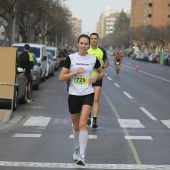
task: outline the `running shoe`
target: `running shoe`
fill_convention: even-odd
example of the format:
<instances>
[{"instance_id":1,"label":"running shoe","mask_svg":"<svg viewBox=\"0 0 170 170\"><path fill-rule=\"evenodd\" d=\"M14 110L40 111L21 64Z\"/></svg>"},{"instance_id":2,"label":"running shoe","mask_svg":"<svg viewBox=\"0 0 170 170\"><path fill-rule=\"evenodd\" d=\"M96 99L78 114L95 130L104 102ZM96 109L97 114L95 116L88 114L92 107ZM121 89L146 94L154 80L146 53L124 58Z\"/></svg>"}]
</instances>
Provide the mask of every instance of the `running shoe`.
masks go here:
<instances>
[{"instance_id":1,"label":"running shoe","mask_svg":"<svg viewBox=\"0 0 170 170\"><path fill-rule=\"evenodd\" d=\"M76 161L79 159L80 153L80 148L77 149L76 148L73 154L73 160Z\"/></svg>"},{"instance_id":2,"label":"running shoe","mask_svg":"<svg viewBox=\"0 0 170 170\"><path fill-rule=\"evenodd\" d=\"M31 99L27 99L27 103L33 103L35 102Z\"/></svg>"},{"instance_id":3,"label":"running shoe","mask_svg":"<svg viewBox=\"0 0 170 170\"><path fill-rule=\"evenodd\" d=\"M93 120L92 125L93 128L98 128L98 125L96 120Z\"/></svg>"},{"instance_id":4,"label":"running shoe","mask_svg":"<svg viewBox=\"0 0 170 170\"><path fill-rule=\"evenodd\" d=\"M90 126L91 124L91 118L89 117L87 121L87 125Z\"/></svg>"},{"instance_id":5,"label":"running shoe","mask_svg":"<svg viewBox=\"0 0 170 170\"><path fill-rule=\"evenodd\" d=\"M85 166L85 156L82 154L81 154L77 162L77 165L80 165Z\"/></svg>"}]
</instances>

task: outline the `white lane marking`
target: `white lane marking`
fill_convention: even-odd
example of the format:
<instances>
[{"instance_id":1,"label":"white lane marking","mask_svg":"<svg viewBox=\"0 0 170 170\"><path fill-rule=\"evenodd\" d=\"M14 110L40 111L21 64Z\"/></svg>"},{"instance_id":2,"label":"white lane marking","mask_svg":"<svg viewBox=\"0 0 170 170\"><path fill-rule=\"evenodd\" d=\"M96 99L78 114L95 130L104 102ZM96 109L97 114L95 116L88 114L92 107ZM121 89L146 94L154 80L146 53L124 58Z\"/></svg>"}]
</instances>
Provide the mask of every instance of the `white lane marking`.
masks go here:
<instances>
[{"instance_id":1,"label":"white lane marking","mask_svg":"<svg viewBox=\"0 0 170 170\"><path fill-rule=\"evenodd\" d=\"M128 94L128 93L124 91L123 93L130 99L133 99L133 97Z\"/></svg>"},{"instance_id":2,"label":"white lane marking","mask_svg":"<svg viewBox=\"0 0 170 170\"><path fill-rule=\"evenodd\" d=\"M39 130L44 129L47 127L38 127L35 129L41 129Z\"/></svg>"},{"instance_id":3,"label":"white lane marking","mask_svg":"<svg viewBox=\"0 0 170 170\"><path fill-rule=\"evenodd\" d=\"M51 117L46 117L40 116L38 117L31 117L25 122L23 126L42 126L40 127L44 126L42 127L47 126L51 119Z\"/></svg>"},{"instance_id":4,"label":"white lane marking","mask_svg":"<svg viewBox=\"0 0 170 170\"><path fill-rule=\"evenodd\" d=\"M147 116L153 120L157 120L154 116L143 107L140 107L140 108Z\"/></svg>"},{"instance_id":5,"label":"white lane marking","mask_svg":"<svg viewBox=\"0 0 170 170\"><path fill-rule=\"evenodd\" d=\"M162 123L169 128L170 128L170 120L161 120Z\"/></svg>"},{"instance_id":6,"label":"white lane marking","mask_svg":"<svg viewBox=\"0 0 170 170\"><path fill-rule=\"evenodd\" d=\"M41 137L41 134L19 134L17 133L12 136L14 137L19 137L23 138L21 137L26 138L24 137L29 138L37 138Z\"/></svg>"},{"instance_id":7,"label":"white lane marking","mask_svg":"<svg viewBox=\"0 0 170 170\"><path fill-rule=\"evenodd\" d=\"M137 169L144 170L148 169L153 170L170 170L170 165L149 165L131 164L87 164L84 166L77 165L76 163L72 164L73 163L56 163L38 162L20 162L0 161L0 167L15 167L38 168L65 168L69 169L73 168L78 169L132 169L136 170Z\"/></svg>"},{"instance_id":8,"label":"white lane marking","mask_svg":"<svg viewBox=\"0 0 170 170\"><path fill-rule=\"evenodd\" d=\"M145 128L143 124L137 119L118 119L118 121L121 127L124 128Z\"/></svg>"},{"instance_id":9,"label":"white lane marking","mask_svg":"<svg viewBox=\"0 0 170 170\"><path fill-rule=\"evenodd\" d=\"M116 83L113 84L117 87L121 87Z\"/></svg>"},{"instance_id":10,"label":"white lane marking","mask_svg":"<svg viewBox=\"0 0 170 170\"><path fill-rule=\"evenodd\" d=\"M111 81L112 79L110 77L106 77Z\"/></svg>"},{"instance_id":11,"label":"white lane marking","mask_svg":"<svg viewBox=\"0 0 170 170\"><path fill-rule=\"evenodd\" d=\"M163 80L167 82L170 82L170 80L162 78L163 77L156 76L152 74L139 70L138 72L140 72L144 74L146 74L153 77L157 78L161 80ZM134 68L121 64L124 65L122 66L135 70Z\"/></svg>"},{"instance_id":12,"label":"white lane marking","mask_svg":"<svg viewBox=\"0 0 170 170\"><path fill-rule=\"evenodd\" d=\"M97 139L97 135L88 135L88 139ZM74 138L73 134L72 136L71 134L69 138Z\"/></svg>"},{"instance_id":13,"label":"white lane marking","mask_svg":"<svg viewBox=\"0 0 170 170\"><path fill-rule=\"evenodd\" d=\"M129 140L128 139L142 140L152 140L154 139L150 136L125 136L125 139Z\"/></svg>"}]
</instances>

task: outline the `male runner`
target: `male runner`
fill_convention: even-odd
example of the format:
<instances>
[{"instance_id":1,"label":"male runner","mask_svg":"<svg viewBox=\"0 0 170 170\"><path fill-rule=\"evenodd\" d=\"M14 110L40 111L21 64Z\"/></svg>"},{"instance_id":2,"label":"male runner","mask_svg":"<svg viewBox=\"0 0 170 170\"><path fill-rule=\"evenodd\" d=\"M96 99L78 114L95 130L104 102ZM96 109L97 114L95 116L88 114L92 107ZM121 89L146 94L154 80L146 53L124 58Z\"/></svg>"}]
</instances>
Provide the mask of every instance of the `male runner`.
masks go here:
<instances>
[{"instance_id":1,"label":"male runner","mask_svg":"<svg viewBox=\"0 0 170 170\"><path fill-rule=\"evenodd\" d=\"M90 48L88 49L88 53L92 55L97 57L98 58L103 69L105 69L109 64L109 60L108 60L106 52L102 47L98 46L99 36L97 33L91 33L90 36ZM93 118L92 127L94 128L98 128L97 119L98 114L99 110L99 100L102 84L102 79L98 80L93 84L93 86L95 93L93 105ZM92 76L94 76L98 75L98 72L94 69L92 73ZM89 117L87 124L90 125L91 123L90 114Z\"/></svg>"}]
</instances>

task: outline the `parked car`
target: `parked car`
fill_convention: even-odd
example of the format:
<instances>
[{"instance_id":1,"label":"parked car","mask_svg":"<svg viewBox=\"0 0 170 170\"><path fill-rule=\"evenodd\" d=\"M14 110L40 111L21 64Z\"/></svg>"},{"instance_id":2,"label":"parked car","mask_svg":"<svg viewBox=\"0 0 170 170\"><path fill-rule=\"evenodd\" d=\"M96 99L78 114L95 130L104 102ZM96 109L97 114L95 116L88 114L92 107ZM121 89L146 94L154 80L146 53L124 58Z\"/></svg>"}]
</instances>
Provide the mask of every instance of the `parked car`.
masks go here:
<instances>
[{"instance_id":1,"label":"parked car","mask_svg":"<svg viewBox=\"0 0 170 170\"><path fill-rule=\"evenodd\" d=\"M155 63L157 63L159 61L159 57L158 54L150 54L150 57L149 55L148 61Z\"/></svg>"},{"instance_id":2,"label":"parked car","mask_svg":"<svg viewBox=\"0 0 170 170\"><path fill-rule=\"evenodd\" d=\"M34 54L32 52L33 58L33 63L34 61L32 76L32 81L33 89L38 90L39 90L39 86L41 82L41 75L42 73L41 68L41 64L39 63L38 62Z\"/></svg>"},{"instance_id":3,"label":"parked car","mask_svg":"<svg viewBox=\"0 0 170 170\"><path fill-rule=\"evenodd\" d=\"M138 52L137 50L136 54L136 58L137 60L141 60L142 56L142 52Z\"/></svg>"},{"instance_id":4,"label":"parked car","mask_svg":"<svg viewBox=\"0 0 170 170\"><path fill-rule=\"evenodd\" d=\"M55 70L58 70L59 68L60 62L60 58L57 56L59 56L58 51L59 50L55 47L51 47L47 46L47 48L46 46L47 52L51 52L53 57L53 60L55 64Z\"/></svg>"},{"instance_id":5,"label":"parked car","mask_svg":"<svg viewBox=\"0 0 170 170\"><path fill-rule=\"evenodd\" d=\"M9 62L10 62L10 64L14 61L15 68L14 69L12 67L8 66L6 70L4 69L1 71L5 72L6 77L9 73L9 75L8 79L13 74L11 84L13 84L14 85L13 97L12 99L6 98L1 98L0 101L0 106L4 106L5 108L7 107L12 109L13 111L17 109L18 103L19 102L25 104L27 100L27 96L28 82L27 77L23 68L21 68L21 64L17 52L13 53L13 51L11 47L5 47L8 52L12 51L9 53L10 61L5 61L6 63ZM5 59L9 60L9 58L8 58L4 56L3 62L2 60L1 63L2 65L3 63ZM15 60L12 58L16 57L16 59ZM13 70L15 71L13 73L12 69ZM5 93L7 93L6 91Z\"/></svg>"},{"instance_id":6,"label":"parked car","mask_svg":"<svg viewBox=\"0 0 170 170\"><path fill-rule=\"evenodd\" d=\"M145 52L143 54L143 61L148 61L149 55L149 53Z\"/></svg>"},{"instance_id":7,"label":"parked car","mask_svg":"<svg viewBox=\"0 0 170 170\"><path fill-rule=\"evenodd\" d=\"M54 76L55 70L55 65L56 67L54 60L54 58L51 52L47 52L48 58L49 58L50 70L50 76Z\"/></svg>"},{"instance_id":8,"label":"parked car","mask_svg":"<svg viewBox=\"0 0 170 170\"><path fill-rule=\"evenodd\" d=\"M170 66L170 54L167 54L164 59L164 65L166 65Z\"/></svg>"},{"instance_id":9,"label":"parked car","mask_svg":"<svg viewBox=\"0 0 170 170\"><path fill-rule=\"evenodd\" d=\"M46 77L46 73L47 59L47 55L46 46L41 44L31 44L30 42L29 46L30 44L30 52L34 54L37 59L38 63L42 64L41 65L41 68L42 72L41 77L42 81L45 81ZM19 52L23 52L24 50L24 45L27 43L15 43L11 46L13 47L17 47Z\"/></svg>"}]
</instances>

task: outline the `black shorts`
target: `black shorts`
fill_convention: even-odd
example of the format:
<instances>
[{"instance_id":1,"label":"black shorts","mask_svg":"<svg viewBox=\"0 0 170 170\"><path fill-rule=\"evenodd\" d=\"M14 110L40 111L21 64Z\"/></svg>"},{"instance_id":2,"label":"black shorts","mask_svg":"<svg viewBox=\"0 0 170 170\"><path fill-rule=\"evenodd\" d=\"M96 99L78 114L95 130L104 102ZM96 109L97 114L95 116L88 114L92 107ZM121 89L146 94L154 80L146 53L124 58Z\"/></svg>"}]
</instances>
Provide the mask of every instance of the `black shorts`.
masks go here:
<instances>
[{"instance_id":1,"label":"black shorts","mask_svg":"<svg viewBox=\"0 0 170 170\"><path fill-rule=\"evenodd\" d=\"M26 73L26 74L28 81L28 82L32 82L32 77L31 73Z\"/></svg>"},{"instance_id":2,"label":"black shorts","mask_svg":"<svg viewBox=\"0 0 170 170\"><path fill-rule=\"evenodd\" d=\"M99 79L101 80L97 80L94 84L93 82L92 86L98 86L102 87L102 85L103 79Z\"/></svg>"},{"instance_id":3,"label":"black shorts","mask_svg":"<svg viewBox=\"0 0 170 170\"><path fill-rule=\"evenodd\" d=\"M80 113L82 109L83 104L84 105L88 105L92 106L93 104L94 97L94 93L92 93L87 95L81 96L69 95L68 100L69 112L72 114Z\"/></svg>"}]
</instances>

